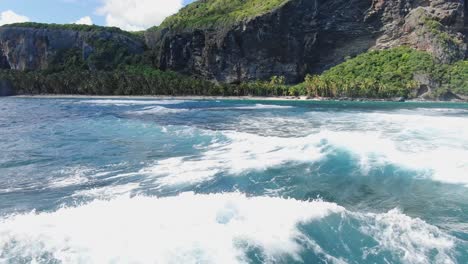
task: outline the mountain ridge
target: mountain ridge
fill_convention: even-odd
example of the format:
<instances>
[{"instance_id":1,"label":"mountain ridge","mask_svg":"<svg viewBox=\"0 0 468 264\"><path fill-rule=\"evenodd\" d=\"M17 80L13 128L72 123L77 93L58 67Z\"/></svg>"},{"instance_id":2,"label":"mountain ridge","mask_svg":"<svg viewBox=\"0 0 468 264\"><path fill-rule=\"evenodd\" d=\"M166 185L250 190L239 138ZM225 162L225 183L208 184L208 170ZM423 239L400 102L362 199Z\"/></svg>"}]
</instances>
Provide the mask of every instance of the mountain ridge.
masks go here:
<instances>
[{"instance_id":1,"label":"mountain ridge","mask_svg":"<svg viewBox=\"0 0 468 264\"><path fill-rule=\"evenodd\" d=\"M188 5L181 9L178 13L167 18L163 21L159 27L166 28L196 28L201 29L213 27L217 28L221 26L226 26L257 17L263 15L281 7L292 0L251 0L247 1L241 0L199 0Z\"/></svg>"},{"instance_id":2,"label":"mountain ridge","mask_svg":"<svg viewBox=\"0 0 468 264\"><path fill-rule=\"evenodd\" d=\"M399 1L379 0L274 0L266 1L252 0L246 1L200 0L184 8L177 14L166 19L160 26L143 32L131 33L114 28L71 25L51 25L35 23L14 24L0 27L0 68L9 70L57 72L67 70L104 71L121 70L130 65L143 65L165 71L172 71L209 80L219 84L239 84L258 81L267 81L276 76L290 84L302 82L308 74L320 74L361 54L374 50L385 50L403 46L430 53L440 65L450 65L467 58L467 17L468 9L465 0L403 0ZM442 80L451 79L428 75L438 71L431 70L427 73L413 73L415 81L434 90L445 85Z\"/></svg>"},{"instance_id":3,"label":"mountain ridge","mask_svg":"<svg viewBox=\"0 0 468 264\"><path fill-rule=\"evenodd\" d=\"M149 46L158 51L156 64L159 68L173 70L186 73L195 73L212 80L233 83L267 78L273 75L284 75L289 82L296 82L301 79L308 73L319 73L342 62L348 57L353 57L371 49L384 49L401 46L408 46L431 53L443 63L451 63L465 58L467 54L466 36L462 33L466 23L466 8L465 1L416 1L358 0L346 1L342 0L326 1L289 0L279 9L274 9L269 13L246 20L240 20L226 28L199 29L191 27L173 29L162 26L145 34Z\"/></svg>"}]
</instances>

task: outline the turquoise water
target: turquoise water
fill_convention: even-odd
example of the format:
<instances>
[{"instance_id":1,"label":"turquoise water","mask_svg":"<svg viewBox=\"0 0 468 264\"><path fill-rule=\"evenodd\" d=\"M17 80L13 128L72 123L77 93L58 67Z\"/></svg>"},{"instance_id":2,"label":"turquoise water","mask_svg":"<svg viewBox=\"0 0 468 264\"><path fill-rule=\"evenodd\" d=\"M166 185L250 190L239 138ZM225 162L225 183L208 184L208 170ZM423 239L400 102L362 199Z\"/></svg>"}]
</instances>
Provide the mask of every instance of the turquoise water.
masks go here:
<instances>
[{"instance_id":1,"label":"turquoise water","mask_svg":"<svg viewBox=\"0 0 468 264\"><path fill-rule=\"evenodd\" d=\"M468 104L415 103L236 101L142 100L107 99L49 99L1 98L0 107L0 263L468 263Z\"/></svg>"}]
</instances>

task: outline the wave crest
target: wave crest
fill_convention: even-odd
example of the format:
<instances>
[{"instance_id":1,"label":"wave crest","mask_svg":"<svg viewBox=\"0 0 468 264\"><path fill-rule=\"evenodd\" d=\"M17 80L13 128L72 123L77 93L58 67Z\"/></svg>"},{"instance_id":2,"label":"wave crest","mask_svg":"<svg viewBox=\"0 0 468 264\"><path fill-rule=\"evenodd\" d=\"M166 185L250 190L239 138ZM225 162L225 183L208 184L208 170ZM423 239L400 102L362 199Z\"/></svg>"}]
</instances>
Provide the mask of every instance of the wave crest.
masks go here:
<instances>
[{"instance_id":1,"label":"wave crest","mask_svg":"<svg viewBox=\"0 0 468 264\"><path fill-rule=\"evenodd\" d=\"M333 204L319 201L305 202L289 199L258 197L249 198L239 193L226 194L196 195L192 193L186 193L175 197L162 198L146 197L121 197L111 201L96 201L74 208L63 208L53 213L29 214L13 216L0 222L0 248L3 253L0 257L0 261L18 258L40 261L40 257L47 256L51 259L71 263L88 262L92 263L127 262L192 263L230 263L245 262L244 242L261 248L267 258L283 254L297 255L301 249L295 238L300 235L297 224L323 218L331 213L341 212L345 209Z\"/></svg>"},{"instance_id":2,"label":"wave crest","mask_svg":"<svg viewBox=\"0 0 468 264\"><path fill-rule=\"evenodd\" d=\"M379 132L322 131L308 136L294 138L268 137L239 132L223 132L221 138L216 138L214 143L202 150L200 156L194 157L175 157L158 161L154 164L139 171L140 174L156 177L159 183L165 185L173 185L202 182L210 179L222 172L234 175L239 175L245 172L255 170L262 170L283 165L289 162L304 163L312 163L317 162L332 155L338 151L345 151L351 155L363 175L367 175L372 169L381 168L387 165L397 165L403 169L417 172L418 176L444 182L456 184L468 184L466 173L468 169L468 162L465 158L468 154L468 150L444 146L427 149L408 149L409 146L402 146L392 139Z\"/></svg>"},{"instance_id":3,"label":"wave crest","mask_svg":"<svg viewBox=\"0 0 468 264\"><path fill-rule=\"evenodd\" d=\"M166 105L179 104L187 102L191 102L190 101L182 100L132 100L112 99L103 99L99 100L83 100L79 102L81 103L99 105L110 105L121 106L142 105Z\"/></svg>"},{"instance_id":4,"label":"wave crest","mask_svg":"<svg viewBox=\"0 0 468 264\"><path fill-rule=\"evenodd\" d=\"M262 262L301 262L313 256L322 262L335 263L370 261L372 256L385 256L389 259L404 263L455 263L454 252L457 240L421 220L408 217L396 210L383 214L367 214L350 212L335 204L322 201L306 201L269 197L248 197L239 193L209 194L184 193L177 196L162 198L137 196L133 198L120 197L107 201L96 201L76 207L63 208L51 213L33 213L11 216L0 221L0 261L26 260L30 262L101 263L157 262L162 263L245 263L251 261L249 253L254 250ZM349 250L335 251L343 245Z\"/></svg>"}]
</instances>

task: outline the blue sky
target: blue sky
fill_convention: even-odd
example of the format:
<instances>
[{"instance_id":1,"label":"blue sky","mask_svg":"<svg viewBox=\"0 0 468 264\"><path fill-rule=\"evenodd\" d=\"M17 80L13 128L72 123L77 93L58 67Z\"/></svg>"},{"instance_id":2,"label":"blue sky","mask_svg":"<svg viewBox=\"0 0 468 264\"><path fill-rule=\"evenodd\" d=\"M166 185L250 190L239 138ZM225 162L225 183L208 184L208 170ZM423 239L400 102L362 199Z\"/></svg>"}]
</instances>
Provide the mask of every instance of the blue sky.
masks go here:
<instances>
[{"instance_id":1,"label":"blue sky","mask_svg":"<svg viewBox=\"0 0 468 264\"><path fill-rule=\"evenodd\" d=\"M84 17L83 23L91 23L99 25L117 26L129 30L139 30L159 23L167 16L175 12L184 5L194 0L0 0L0 24L5 24L15 22L29 21L51 23L73 23Z\"/></svg>"}]
</instances>

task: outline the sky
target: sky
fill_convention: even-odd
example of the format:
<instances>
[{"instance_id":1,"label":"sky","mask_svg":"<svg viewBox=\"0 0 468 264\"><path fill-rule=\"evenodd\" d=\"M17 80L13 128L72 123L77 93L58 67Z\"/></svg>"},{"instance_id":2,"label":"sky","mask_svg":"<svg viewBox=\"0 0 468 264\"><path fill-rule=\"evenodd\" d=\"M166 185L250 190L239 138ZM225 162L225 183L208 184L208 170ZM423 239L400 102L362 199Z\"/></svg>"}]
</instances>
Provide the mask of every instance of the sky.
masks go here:
<instances>
[{"instance_id":1,"label":"sky","mask_svg":"<svg viewBox=\"0 0 468 264\"><path fill-rule=\"evenodd\" d=\"M142 30L160 24L166 17L175 13L182 7L195 0L0 0L0 25L19 22L25 22L30 21L48 23L61 23L94 24L98 25L119 27L125 30L134 31Z\"/></svg>"}]
</instances>

